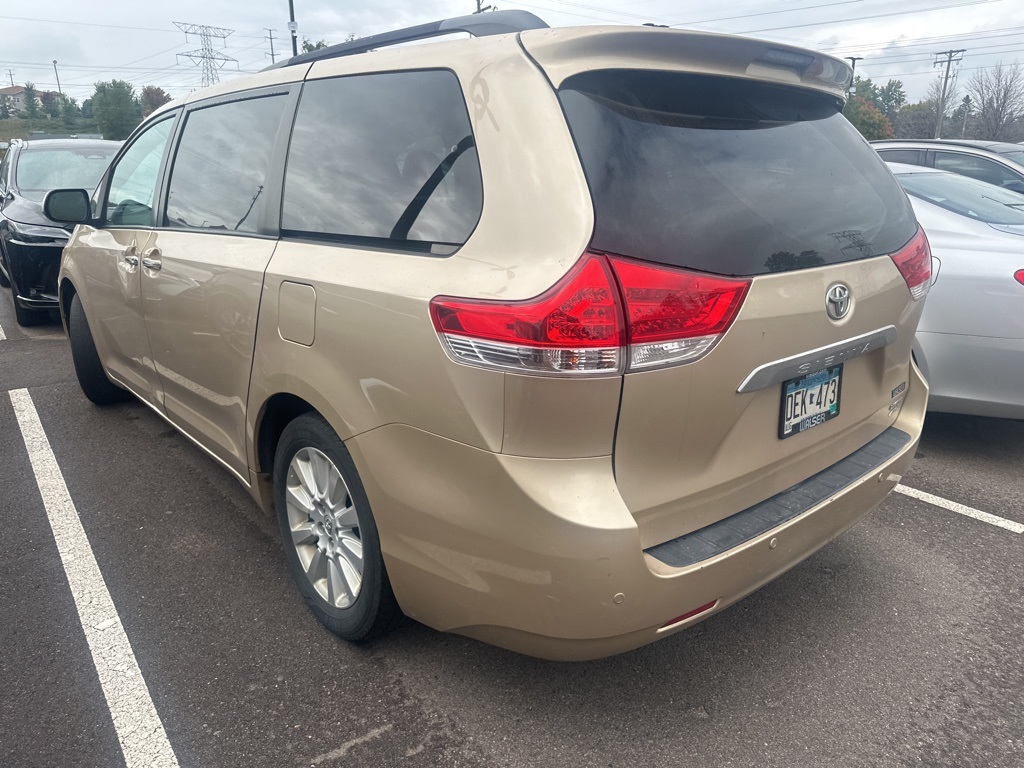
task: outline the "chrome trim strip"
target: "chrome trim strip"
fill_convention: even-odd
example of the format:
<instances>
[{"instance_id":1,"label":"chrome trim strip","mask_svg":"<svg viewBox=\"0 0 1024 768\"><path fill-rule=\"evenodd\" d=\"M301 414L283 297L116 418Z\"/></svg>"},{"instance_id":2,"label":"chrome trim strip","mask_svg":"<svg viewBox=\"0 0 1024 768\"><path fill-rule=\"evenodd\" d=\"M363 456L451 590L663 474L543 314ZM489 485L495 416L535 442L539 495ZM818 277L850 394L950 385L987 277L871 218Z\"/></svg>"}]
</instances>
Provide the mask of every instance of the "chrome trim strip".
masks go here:
<instances>
[{"instance_id":1,"label":"chrome trim strip","mask_svg":"<svg viewBox=\"0 0 1024 768\"><path fill-rule=\"evenodd\" d=\"M24 247L58 247L63 249L67 244L67 240L54 239L46 242L33 242L25 241L12 237L10 237L8 241L12 244Z\"/></svg>"},{"instance_id":2,"label":"chrome trim strip","mask_svg":"<svg viewBox=\"0 0 1024 768\"><path fill-rule=\"evenodd\" d=\"M831 365L849 360L894 343L898 337L896 326L890 325L885 327L848 339L803 353L764 364L752 370L737 389L738 393L752 392L769 387L795 377L809 373Z\"/></svg>"}]
</instances>

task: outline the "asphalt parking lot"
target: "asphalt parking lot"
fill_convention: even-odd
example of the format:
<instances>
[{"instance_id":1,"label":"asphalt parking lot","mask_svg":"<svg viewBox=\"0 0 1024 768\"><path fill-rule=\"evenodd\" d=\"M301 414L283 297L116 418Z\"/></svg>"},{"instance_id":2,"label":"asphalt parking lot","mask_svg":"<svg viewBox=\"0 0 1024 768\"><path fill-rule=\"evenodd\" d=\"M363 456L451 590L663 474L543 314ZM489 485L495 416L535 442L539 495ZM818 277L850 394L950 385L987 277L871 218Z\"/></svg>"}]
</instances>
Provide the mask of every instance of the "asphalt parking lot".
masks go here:
<instances>
[{"instance_id":1,"label":"asphalt parking lot","mask_svg":"<svg viewBox=\"0 0 1024 768\"><path fill-rule=\"evenodd\" d=\"M122 739L153 748L151 759L134 758L128 764L207 767L366 766L1024 766L1024 437L1024 422L930 415L916 462L902 483L947 506L898 493L839 540L731 609L661 643L597 663L559 664L530 659L459 637L439 634L411 622L370 649L348 646L323 630L299 599L286 571L274 522L263 515L233 478L140 403L98 410L80 394L60 325L21 329L15 324L9 291L0 296L0 691L0 766L123 766ZM117 615L89 627L93 639L122 625L141 678L127 664L96 653L78 615L95 597L69 585L88 564L87 550L61 554L57 542L77 515ZM116 722L100 684L103 673L136 686L156 714L155 729L142 707ZM25 428L25 404L30 402L59 472L41 477ZM62 476L70 503L56 503L49 492ZM973 510L997 516L1006 526L962 514Z\"/></svg>"}]
</instances>

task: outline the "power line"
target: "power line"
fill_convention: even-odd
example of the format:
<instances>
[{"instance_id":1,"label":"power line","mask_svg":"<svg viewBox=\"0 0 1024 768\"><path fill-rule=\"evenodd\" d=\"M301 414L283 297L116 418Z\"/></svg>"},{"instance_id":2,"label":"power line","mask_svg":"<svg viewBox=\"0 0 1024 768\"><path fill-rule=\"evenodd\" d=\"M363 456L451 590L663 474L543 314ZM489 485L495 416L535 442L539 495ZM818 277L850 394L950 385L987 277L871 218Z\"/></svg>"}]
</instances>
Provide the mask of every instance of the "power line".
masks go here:
<instances>
[{"instance_id":1,"label":"power line","mask_svg":"<svg viewBox=\"0 0 1024 768\"><path fill-rule=\"evenodd\" d=\"M178 54L187 57L195 64L202 67L202 83L203 87L219 83L219 71L225 63L234 62L237 66L237 59L217 52L213 49L212 38L219 38L224 40L235 31L229 29L189 23L173 22L181 31L185 32L187 38L188 34L199 35L201 48L195 51Z\"/></svg>"},{"instance_id":2,"label":"power line","mask_svg":"<svg viewBox=\"0 0 1024 768\"><path fill-rule=\"evenodd\" d=\"M962 61L965 49L951 50L953 49L933 54L937 57L945 56L945 73L943 78L941 92L937 111L938 116L934 138L939 139L941 135L942 124L946 103L947 89L950 78L950 71L953 63ZM933 66L941 66L943 62L938 57Z\"/></svg>"},{"instance_id":3,"label":"power line","mask_svg":"<svg viewBox=\"0 0 1024 768\"><path fill-rule=\"evenodd\" d=\"M276 55L274 49L274 30L271 28L264 28L268 31L268 36L263 39L269 40L270 46L270 53L269 55L272 61L272 64L276 62Z\"/></svg>"}]
</instances>

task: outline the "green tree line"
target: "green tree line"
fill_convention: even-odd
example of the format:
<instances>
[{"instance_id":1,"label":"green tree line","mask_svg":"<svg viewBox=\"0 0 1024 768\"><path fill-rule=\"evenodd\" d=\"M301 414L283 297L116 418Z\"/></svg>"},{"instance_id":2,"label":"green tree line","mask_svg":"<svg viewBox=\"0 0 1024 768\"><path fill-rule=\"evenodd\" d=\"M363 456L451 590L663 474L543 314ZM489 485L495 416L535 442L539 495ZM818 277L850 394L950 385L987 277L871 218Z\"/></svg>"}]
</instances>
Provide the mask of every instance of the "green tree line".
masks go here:
<instances>
[{"instance_id":1,"label":"green tree line","mask_svg":"<svg viewBox=\"0 0 1024 768\"><path fill-rule=\"evenodd\" d=\"M28 137L30 131L41 130L51 133L101 133L106 139L121 140L127 137L143 118L172 98L159 86L145 86L137 94L133 84L120 80L96 82L94 93L80 104L74 97L48 92L41 92L30 82L25 83L20 112L16 112L13 100L8 94L0 97L0 138Z\"/></svg>"},{"instance_id":2,"label":"green tree line","mask_svg":"<svg viewBox=\"0 0 1024 768\"><path fill-rule=\"evenodd\" d=\"M943 98L941 81L933 82L922 101L908 104L902 81L891 79L883 86L877 85L869 78L855 78L843 113L866 139L935 139L941 113L941 136L948 139L963 138L1015 142L1024 141L1024 70L1017 62L1007 66L1000 62L995 67L977 70L963 88L952 84Z\"/></svg>"}]
</instances>

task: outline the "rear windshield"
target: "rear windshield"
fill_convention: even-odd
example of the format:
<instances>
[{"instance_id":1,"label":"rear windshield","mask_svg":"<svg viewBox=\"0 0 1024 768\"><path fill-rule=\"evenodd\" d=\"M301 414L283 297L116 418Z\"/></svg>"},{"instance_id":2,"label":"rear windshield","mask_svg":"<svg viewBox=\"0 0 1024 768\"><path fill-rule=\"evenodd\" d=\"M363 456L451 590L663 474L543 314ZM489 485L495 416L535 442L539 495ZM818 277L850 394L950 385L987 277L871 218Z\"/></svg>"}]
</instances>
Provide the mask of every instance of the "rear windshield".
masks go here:
<instances>
[{"instance_id":1,"label":"rear windshield","mask_svg":"<svg viewBox=\"0 0 1024 768\"><path fill-rule=\"evenodd\" d=\"M637 70L602 70L567 78L559 93L589 184L595 208L594 249L718 274L751 275L813 267L892 253L908 242L918 228L908 201L878 156L839 112L836 99L801 90L712 76Z\"/></svg>"},{"instance_id":2,"label":"rear windshield","mask_svg":"<svg viewBox=\"0 0 1024 768\"><path fill-rule=\"evenodd\" d=\"M898 174L897 178L907 192L950 211L985 223L1005 225L1024 225L1024 195L958 174L935 172Z\"/></svg>"}]
</instances>

